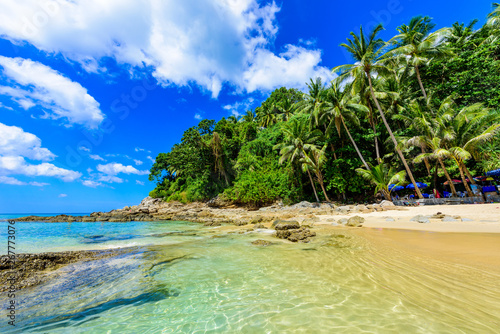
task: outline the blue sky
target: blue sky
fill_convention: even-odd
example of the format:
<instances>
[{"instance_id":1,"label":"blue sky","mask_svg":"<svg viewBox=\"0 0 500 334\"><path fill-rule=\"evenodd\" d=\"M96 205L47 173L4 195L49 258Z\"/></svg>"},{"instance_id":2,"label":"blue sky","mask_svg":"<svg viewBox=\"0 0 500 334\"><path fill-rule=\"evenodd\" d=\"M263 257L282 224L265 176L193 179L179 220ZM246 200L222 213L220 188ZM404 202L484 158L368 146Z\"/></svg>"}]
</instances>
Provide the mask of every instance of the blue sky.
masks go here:
<instances>
[{"instance_id":1,"label":"blue sky","mask_svg":"<svg viewBox=\"0 0 500 334\"><path fill-rule=\"evenodd\" d=\"M183 131L203 118L217 119L242 113L257 106L276 88L283 86L303 89L309 78L319 76L326 80L331 79L330 68L351 61L339 46L352 30L382 22L386 29L381 36L387 40L393 36L397 26L420 14L431 16L438 28L478 18L481 25L491 8L491 1L439 1L419 0L358 1L289 0L282 2L247 0L134 1L130 0L85 1L49 0L7 0L0 3L0 213L44 213L105 211L139 203L154 187L147 175L157 154L166 151L181 138Z\"/></svg>"}]
</instances>

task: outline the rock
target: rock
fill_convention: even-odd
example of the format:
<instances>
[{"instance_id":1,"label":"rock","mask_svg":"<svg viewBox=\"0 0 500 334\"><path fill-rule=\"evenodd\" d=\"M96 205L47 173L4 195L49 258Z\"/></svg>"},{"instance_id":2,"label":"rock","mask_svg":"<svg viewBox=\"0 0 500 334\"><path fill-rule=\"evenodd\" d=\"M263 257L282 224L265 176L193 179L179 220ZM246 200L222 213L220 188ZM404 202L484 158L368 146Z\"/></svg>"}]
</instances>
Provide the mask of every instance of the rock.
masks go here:
<instances>
[{"instance_id":1,"label":"rock","mask_svg":"<svg viewBox=\"0 0 500 334\"><path fill-rule=\"evenodd\" d=\"M429 218L434 219L442 219L446 217L446 215L441 213L442 212L438 212Z\"/></svg>"},{"instance_id":2,"label":"rock","mask_svg":"<svg viewBox=\"0 0 500 334\"><path fill-rule=\"evenodd\" d=\"M442 221L445 222L457 222L458 220L450 216L447 216L443 218Z\"/></svg>"},{"instance_id":3,"label":"rock","mask_svg":"<svg viewBox=\"0 0 500 334\"><path fill-rule=\"evenodd\" d=\"M327 217L326 222L335 222L335 219L333 218L328 218Z\"/></svg>"},{"instance_id":4,"label":"rock","mask_svg":"<svg viewBox=\"0 0 500 334\"><path fill-rule=\"evenodd\" d=\"M264 225L260 223L259 224L255 224L254 229L264 229L266 228L265 225Z\"/></svg>"},{"instance_id":5,"label":"rock","mask_svg":"<svg viewBox=\"0 0 500 334\"><path fill-rule=\"evenodd\" d=\"M299 224L298 223L297 221L289 221L281 219L278 219L274 220L271 226L272 227L274 228L276 225L281 224L291 223L295 223Z\"/></svg>"},{"instance_id":6,"label":"rock","mask_svg":"<svg viewBox=\"0 0 500 334\"><path fill-rule=\"evenodd\" d=\"M387 222L394 222L395 220L395 219L391 217L388 217L384 220Z\"/></svg>"},{"instance_id":7,"label":"rock","mask_svg":"<svg viewBox=\"0 0 500 334\"><path fill-rule=\"evenodd\" d=\"M252 218L251 222L252 224L256 224L262 222L264 219L262 215L256 215L256 216Z\"/></svg>"},{"instance_id":8,"label":"rock","mask_svg":"<svg viewBox=\"0 0 500 334\"><path fill-rule=\"evenodd\" d=\"M311 203L306 201L302 201L300 202L295 204L290 207L295 208L314 208L319 206L319 204L315 203Z\"/></svg>"},{"instance_id":9,"label":"rock","mask_svg":"<svg viewBox=\"0 0 500 334\"><path fill-rule=\"evenodd\" d=\"M473 221L473 219L467 218L462 218L461 221L464 222L468 222Z\"/></svg>"},{"instance_id":10,"label":"rock","mask_svg":"<svg viewBox=\"0 0 500 334\"><path fill-rule=\"evenodd\" d=\"M347 213L352 209L348 206L340 206L336 208L335 211L343 213L343 214Z\"/></svg>"},{"instance_id":11,"label":"rock","mask_svg":"<svg viewBox=\"0 0 500 334\"><path fill-rule=\"evenodd\" d=\"M344 225L346 225L348 221L348 220L347 218L343 218L339 220L338 223Z\"/></svg>"},{"instance_id":12,"label":"rock","mask_svg":"<svg viewBox=\"0 0 500 334\"><path fill-rule=\"evenodd\" d=\"M331 222L331 224L329 225L334 226L339 226L339 224L335 222Z\"/></svg>"},{"instance_id":13,"label":"rock","mask_svg":"<svg viewBox=\"0 0 500 334\"><path fill-rule=\"evenodd\" d=\"M219 208L228 206L232 204L231 202L226 200L220 194L215 197L209 200L206 204L210 207Z\"/></svg>"},{"instance_id":14,"label":"rock","mask_svg":"<svg viewBox=\"0 0 500 334\"><path fill-rule=\"evenodd\" d=\"M238 226L242 226L250 224L248 223L250 222L246 220L242 220L238 219L240 220L236 220L232 222L234 224L232 225Z\"/></svg>"},{"instance_id":15,"label":"rock","mask_svg":"<svg viewBox=\"0 0 500 334\"><path fill-rule=\"evenodd\" d=\"M380 203L380 205L381 207L386 208L390 208L395 207L394 203L392 201L384 200Z\"/></svg>"},{"instance_id":16,"label":"rock","mask_svg":"<svg viewBox=\"0 0 500 334\"><path fill-rule=\"evenodd\" d=\"M420 223L430 223L429 216L418 215L410 219L410 221L414 221Z\"/></svg>"},{"instance_id":17,"label":"rock","mask_svg":"<svg viewBox=\"0 0 500 334\"><path fill-rule=\"evenodd\" d=\"M204 223L204 226L210 226L214 227L217 226L221 226L221 223L219 222L214 221L211 221Z\"/></svg>"},{"instance_id":18,"label":"rock","mask_svg":"<svg viewBox=\"0 0 500 334\"><path fill-rule=\"evenodd\" d=\"M300 224L296 221L282 221L278 223L277 224L273 223L275 230L283 230L298 229L300 228Z\"/></svg>"},{"instance_id":19,"label":"rock","mask_svg":"<svg viewBox=\"0 0 500 334\"><path fill-rule=\"evenodd\" d=\"M296 242L300 241L305 242L309 242L309 237L313 237L316 236L316 232L312 232L308 229L306 228L302 228L298 230L293 230L291 234L287 238L289 241Z\"/></svg>"},{"instance_id":20,"label":"rock","mask_svg":"<svg viewBox=\"0 0 500 334\"><path fill-rule=\"evenodd\" d=\"M358 216L354 216L349 218L346 224L346 226L358 227L362 226L362 225L365 221L366 220L362 217Z\"/></svg>"},{"instance_id":21,"label":"rock","mask_svg":"<svg viewBox=\"0 0 500 334\"><path fill-rule=\"evenodd\" d=\"M252 241L252 244L258 246L268 246L273 244L272 242L265 240L260 239L258 240Z\"/></svg>"}]
</instances>

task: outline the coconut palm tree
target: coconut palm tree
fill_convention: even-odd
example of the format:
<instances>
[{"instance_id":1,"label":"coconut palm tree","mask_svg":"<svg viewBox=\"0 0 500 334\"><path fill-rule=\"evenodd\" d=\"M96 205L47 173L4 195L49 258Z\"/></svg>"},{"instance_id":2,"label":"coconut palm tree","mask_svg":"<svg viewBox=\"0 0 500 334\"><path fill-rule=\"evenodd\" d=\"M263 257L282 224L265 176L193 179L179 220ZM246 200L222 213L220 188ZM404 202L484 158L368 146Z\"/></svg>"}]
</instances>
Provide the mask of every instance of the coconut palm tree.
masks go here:
<instances>
[{"instance_id":1,"label":"coconut palm tree","mask_svg":"<svg viewBox=\"0 0 500 334\"><path fill-rule=\"evenodd\" d=\"M321 132L318 130L310 130L305 118L293 118L283 126L284 138L282 143L275 145L274 149L280 149L280 156L279 163L282 164L286 161L292 163L306 157L307 152L318 150L316 143L321 136ZM305 169L308 175L317 201L319 202L319 200L313 180L309 169Z\"/></svg>"},{"instance_id":2,"label":"coconut palm tree","mask_svg":"<svg viewBox=\"0 0 500 334\"><path fill-rule=\"evenodd\" d=\"M396 46L394 49L390 50L384 55L383 60L399 58L413 67L421 90L425 100L427 100L427 94L423 85L419 69L428 63L430 58L439 58L452 56L453 54L446 44L443 41L448 29L443 29L430 34L435 25L431 23L429 17L416 16L412 18L407 26L405 23L397 28L399 34L393 37L387 44Z\"/></svg>"},{"instance_id":3,"label":"coconut palm tree","mask_svg":"<svg viewBox=\"0 0 500 334\"><path fill-rule=\"evenodd\" d=\"M326 102L322 113L315 118L316 125L326 125L326 134L329 134L334 127L335 127L340 138L342 131L342 126L346 132L358 155L366 168L370 168L365 160L352 136L346 123L346 119L353 124L359 126L359 119L355 113L364 114L369 113L369 109L365 106L356 102L349 92L350 90L346 87L342 89L340 80L334 80L327 91Z\"/></svg>"},{"instance_id":4,"label":"coconut palm tree","mask_svg":"<svg viewBox=\"0 0 500 334\"><path fill-rule=\"evenodd\" d=\"M397 172L393 167L390 167L386 164L380 164L375 166L368 170L360 168L355 170L366 180L375 185L375 194L381 192L387 200L391 200L390 190L388 188L389 184L394 184L398 185L402 184L405 180L406 175L405 171L401 171Z\"/></svg>"},{"instance_id":5,"label":"coconut palm tree","mask_svg":"<svg viewBox=\"0 0 500 334\"><path fill-rule=\"evenodd\" d=\"M242 116L240 120L244 122L251 123L255 121L256 117L256 116L252 110L247 110L245 114Z\"/></svg>"},{"instance_id":6,"label":"coconut palm tree","mask_svg":"<svg viewBox=\"0 0 500 334\"><path fill-rule=\"evenodd\" d=\"M308 172L310 171L314 173L316 177L316 179L320 185L325 197L328 202L330 202L326 191L324 185L324 179L321 170L326 162L326 157L325 152L327 145L324 145L321 150L316 149L312 150L305 154L303 158L300 159L302 170Z\"/></svg>"},{"instance_id":7,"label":"coconut palm tree","mask_svg":"<svg viewBox=\"0 0 500 334\"><path fill-rule=\"evenodd\" d=\"M312 78L308 84L307 82L308 92L304 94L304 100L297 103L296 108L297 112L303 113L309 115L317 115L321 114L323 108L325 103L326 89L321 79L319 77L314 80L314 82Z\"/></svg>"},{"instance_id":8,"label":"coconut palm tree","mask_svg":"<svg viewBox=\"0 0 500 334\"><path fill-rule=\"evenodd\" d=\"M372 78L373 75L383 75L388 73L388 68L381 63L376 61L382 53L381 47L385 44L382 39L377 38L377 34L383 29L382 25L378 25L368 36L365 36L361 26L359 36L351 31L352 40L348 38L348 44L341 44L353 57L356 62L355 64L341 65L331 70L334 72L340 72L341 78L353 78L355 84L361 80L368 79L368 83L370 88L371 96L378 110L382 120L393 142L395 149L399 156L412 183L414 184L417 195L420 199L424 199L418 187L411 171L392 131L388 123L373 89Z\"/></svg>"},{"instance_id":9,"label":"coconut palm tree","mask_svg":"<svg viewBox=\"0 0 500 334\"><path fill-rule=\"evenodd\" d=\"M448 28L448 36L446 37L446 41L452 44L456 48L461 48L470 38L474 33L474 27L479 20L475 19L471 21L466 27L464 23L459 24L458 22L453 23L452 27Z\"/></svg>"},{"instance_id":10,"label":"coconut palm tree","mask_svg":"<svg viewBox=\"0 0 500 334\"><path fill-rule=\"evenodd\" d=\"M274 108L262 108L257 114L257 119L259 123L259 125L266 128L275 124L276 124L277 120L277 116L276 112Z\"/></svg>"},{"instance_id":11,"label":"coconut palm tree","mask_svg":"<svg viewBox=\"0 0 500 334\"><path fill-rule=\"evenodd\" d=\"M488 14L488 19L487 24L494 27L500 27L500 3L493 3L493 10L492 12Z\"/></svg>"}]
</instances>

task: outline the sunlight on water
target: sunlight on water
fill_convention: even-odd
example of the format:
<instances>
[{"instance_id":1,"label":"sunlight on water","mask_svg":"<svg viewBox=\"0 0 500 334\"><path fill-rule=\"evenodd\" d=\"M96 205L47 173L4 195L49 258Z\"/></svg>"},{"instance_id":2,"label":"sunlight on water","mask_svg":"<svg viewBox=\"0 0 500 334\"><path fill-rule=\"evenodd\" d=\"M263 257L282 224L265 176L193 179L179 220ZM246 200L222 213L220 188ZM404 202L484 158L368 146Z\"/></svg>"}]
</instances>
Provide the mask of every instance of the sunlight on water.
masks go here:
<instances>
[{"instance_id":1,"label":"sunlight on water","mask_svg":"<svg viewBox=\"0 0 500 334\"><path fill-rule=\"evenodd\" d=\"M412 255L398 249L381 245L360 235L341 230L332 236L318 237L312 244L285 244L265 234L234 234L214 238L211 229L194 225L143 223L142 227L137 226L135 232L143 237L125 240L110 240L108 245L117 245L135 240L150 239L150 244L116 257L66 266L57 272L57 278L43 285L23 292L19 321L25 333L201 333L209 332L258 333L360 333L495 333L500 327L500 278L498 271L478 270L470 267ZM251 244L254 239L267 239L277 243L267 247L258 247ZM116 235L128 235L133 228L124 227Z\"/></svg>"}]
</instances>

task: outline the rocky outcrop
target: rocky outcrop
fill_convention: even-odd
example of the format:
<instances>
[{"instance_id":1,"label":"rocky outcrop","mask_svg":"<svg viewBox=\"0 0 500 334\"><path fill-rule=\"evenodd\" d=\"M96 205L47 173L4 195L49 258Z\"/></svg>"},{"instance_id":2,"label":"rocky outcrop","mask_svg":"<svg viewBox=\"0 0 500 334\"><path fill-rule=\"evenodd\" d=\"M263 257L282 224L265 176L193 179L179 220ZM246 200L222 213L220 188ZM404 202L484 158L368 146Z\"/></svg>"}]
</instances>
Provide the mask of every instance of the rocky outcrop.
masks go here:
<instances>
[{"instance_id":1,"label":"rocky outcrop","mask_svg":"<svg viewBox=\"0 0 500 334\"><path fill-rule=\"evenodd\" d=\"M9 256L5 255L0 256L0 281L4 282L15 273L16 279L16 289L18 290L43 283L47 280L50 272L72 263L101 259L110 257L132 251L135 248L121 248L123 249L109 250L81 251L53 252L34 254L16 254L15 259L14 268ZM0 286L0 292L6 291L10 288L6 283Z\"/></svg>"}]
</instances>

